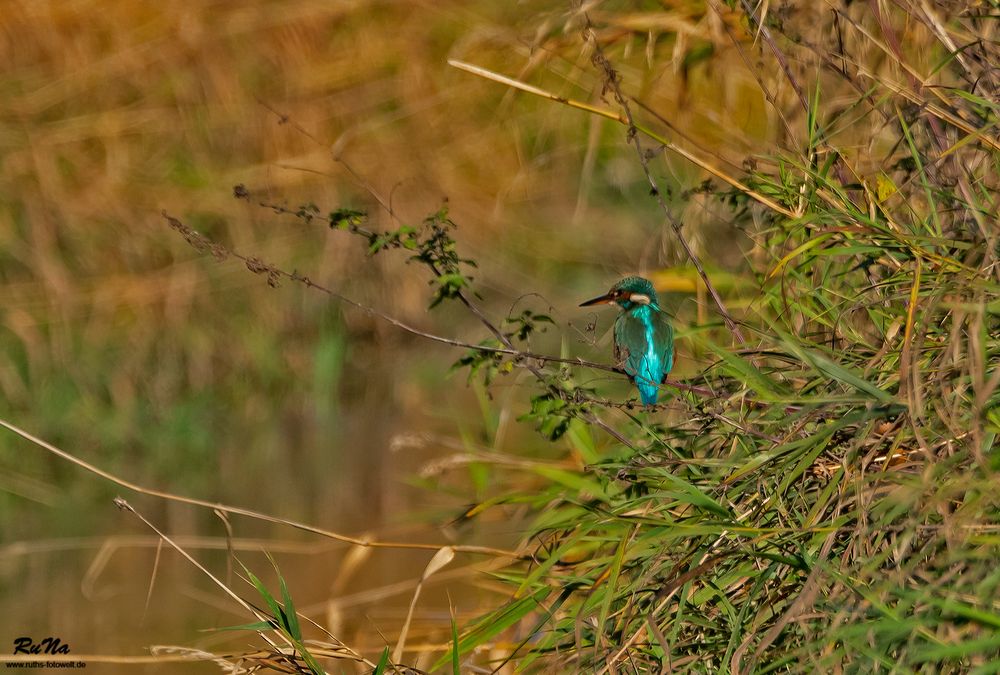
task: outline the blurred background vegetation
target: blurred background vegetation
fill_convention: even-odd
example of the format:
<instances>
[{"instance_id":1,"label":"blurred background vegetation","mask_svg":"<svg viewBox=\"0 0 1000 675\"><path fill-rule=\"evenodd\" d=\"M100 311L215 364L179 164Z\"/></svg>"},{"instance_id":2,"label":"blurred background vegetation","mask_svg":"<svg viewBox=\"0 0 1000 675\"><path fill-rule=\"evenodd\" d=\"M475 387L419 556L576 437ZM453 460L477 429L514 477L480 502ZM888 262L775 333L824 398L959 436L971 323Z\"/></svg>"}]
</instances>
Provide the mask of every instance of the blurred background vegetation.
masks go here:
<instances>
[{"instance_id":1,"label":"blurred background vegetation","mask_svg":"<svg viewBox=\"0 0 1000 675\"><path fill-rule=\"evenodd\" d=\"M403 256L366 257L364 244L344 234L260 207L259 202L367 210L376 229L396 226L377 198L390 202L399 219L415 224L447 202L461 253L478 263L473 287L496 322L525 308L552 316L555 325L532 338L531 349L608 362L610 314L586 314L575 306L631 272L656 280L682 338L675 376L696 377L722 358L732 369L720 373L734 380L753 371L719 355L728 336L660 211L621 124L515 91L446 65L462 59L581 102L617 108L583 29L591 21L639 117L718 171L708 172L648 141L650 168L729 307L756 330L773 323L849 351L871 336L860 328L846 339L831 328L832 307L810 306L809 290L824 286L853 289L881 256L880 245L829 253L825 259L810 227L838 228L865 218L831 204L869 201L872 222L892 208L906 211L914 222L959 208L957 178L943 170L933 186L913 173L933 144L933 129L906 134L929 103L919 87L908 97L912 72L932 79L948 99L931 101L962 122L934 157L960 156L975 187L976 218L942 217L935 230L913 232L954 243L949 254L983 270L996 270L996 52L989 3L763 4L763 25L748 18L747 7L716 2L376 2L8 3L0 16L0 312L2 418L134 483L345 531L394 539L516 546L532 508L512 503L472 521L454 522L469 505L526 485L543 487L537 475L520 484L490 463L465 462L459 472L441 468L457 452L477 451L582 464L581 448L552 443L516 420L529 409L530 379L522 370L485 387L463 373L447 375L460 355L289 282L274 290L233 260L218 263L201 255L165 226L161 210L240 252L293 271L427 331L475 343L489 336L474 316L451 304L428 313L428 276ZM243 638L195 632L247 619L173 552L157 554L156 540L139 522L111 507L119 490L8 433L0 436L0 607L7 619L1 646L16 635L58 635L76 653L142 654L146 645L182 644L214 650ZM374 660L386 641L392 643L427 555L363 552L252 520L233 520L236 551L264 577L273 553L301 610ZM466 558L448 582L427 591L409 641L433 646L447 643L452 605L460 626L510 596L510 588L476 574ZM151 498L129 500L220 575L226 574L226 523L206 511ZM982 355L963 376L975 381L975 416L986 410L996 387L996 271L976 297L954 300L976 317ZM875 319L886 342L914 328L904 303L913 279L898 265L900 292L885 300L885 316ZM621 379L594 372L577 372L577 383L619 399L635 395ZM880 380L876 346L851 364L877 387L895 389L897 360ZM737 176L793 213L785 219L728 185L718 175ZM808 374L763 392L777 401L802 394ZM798 285L779 286L764 278L785 265ZM772 30L787 58L789 77L769 47ZM683 406L661 412L660 423L687 419ZM789 264L785 254L816 252L819 260ZM976 437L978 454L992 444L993 430ZM233 200L233 185L246 185L250 200ZM415 656L426 669L442 650ZM629 412L609 411L610 419L628 425ZM715 453L691 441L691 456ZM958 57L955 42L977 46ZM979 73L981 85L954 73ZM939 323L929 314L918 331Z\"/></svg>"}]
</instances>

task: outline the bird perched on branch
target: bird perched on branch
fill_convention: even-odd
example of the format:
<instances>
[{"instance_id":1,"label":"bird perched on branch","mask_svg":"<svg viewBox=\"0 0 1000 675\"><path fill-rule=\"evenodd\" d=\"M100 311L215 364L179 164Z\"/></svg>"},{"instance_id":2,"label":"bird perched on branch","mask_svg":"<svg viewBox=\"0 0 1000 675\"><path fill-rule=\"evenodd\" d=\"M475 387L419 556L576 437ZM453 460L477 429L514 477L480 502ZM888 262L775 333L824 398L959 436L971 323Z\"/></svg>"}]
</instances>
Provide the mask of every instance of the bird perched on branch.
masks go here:
<instances>
[{"instance_id":1,"label":"bird perched on branch","mask_svg":"<svg viewBox=\"0 0 1000 675\"><path fill-rule=\"evenodd\" d=\"M638 388L642 403L647 406L656 404L658 396L658 387L672 368L674 355L673 330L666 313L660 308L653 284L647 279L633 276L622 279L605 294L582 303L581 307L603 304L617 304L622 309L614 324L614 357L617 364L624 369Z\"/></svg>"}]
</instances>

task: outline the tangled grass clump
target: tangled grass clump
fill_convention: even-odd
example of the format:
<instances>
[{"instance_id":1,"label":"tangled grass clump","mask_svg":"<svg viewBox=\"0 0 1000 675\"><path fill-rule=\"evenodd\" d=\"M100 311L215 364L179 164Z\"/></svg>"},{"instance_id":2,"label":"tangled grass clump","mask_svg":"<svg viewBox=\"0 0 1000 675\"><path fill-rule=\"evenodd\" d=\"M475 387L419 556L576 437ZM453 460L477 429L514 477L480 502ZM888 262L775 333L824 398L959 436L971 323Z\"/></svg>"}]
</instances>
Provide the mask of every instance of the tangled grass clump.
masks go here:
<instances>
[{"instance_id":1,"label":"tangled grass clump","mask_svg":"<svg viewBox=\"0 0 1000 675\"><path fill-rule=\"evenodd\" d=\"M789 68L784 72L802 102L801 128L786 128L801 144L755 162L737 190L716 190L756 244L758 290L739 322L749 334L746 347L734 349L722 327L688 333L692 347L713 356L698 385L718 393L709 400L687 391L674 394L685 411L665 423L634 415L617 428L631 443L598 452L589 426L571 420L568 446L580 469L574 481L549 479L541 468L531 492L513 492L499 503L527 504L533 519L524 541L531 556L502 575L515 592L511 601L470 628L460 649L490 643L507 627L509 657L522 669L651 672L684 668L714 672L831 671L955 672L988 667L1000 657L1000 607L996 604L1000 550L996 439L1000 426L1000 275L997 221L998 153L995 53L987 19L966 13L944 28L911 3L884 14L864 8L837 10L816 34L839 35L841 44L814 44L776 17L761 18L755 29L778 58L818 59L823 78L800 82ZM927 79L905 59L895 27L908 20L907 38L933 52L938 60ZM857 62L848 50L875 46L884 50L881 68ZM951 32L984 36L958 51L949 45ZM615 46L607 39L593 48L605 53ZM762 208L764 198L781 208Z\"/></svg>"}]
</instances>

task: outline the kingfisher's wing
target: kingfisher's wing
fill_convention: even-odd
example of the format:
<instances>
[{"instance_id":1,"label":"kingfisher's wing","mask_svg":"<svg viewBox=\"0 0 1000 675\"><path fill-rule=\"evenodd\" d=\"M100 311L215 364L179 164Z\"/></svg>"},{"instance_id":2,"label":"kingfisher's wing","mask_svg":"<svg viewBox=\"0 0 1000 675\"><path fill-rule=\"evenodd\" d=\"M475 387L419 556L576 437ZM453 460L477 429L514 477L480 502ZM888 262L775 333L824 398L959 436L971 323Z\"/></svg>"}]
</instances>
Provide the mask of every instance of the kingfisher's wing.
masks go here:
<instances>
[{"instance_id":1,"label":"kingfisher's wing","mask_svg":"<svg viewBox=\"0 0 1000 675\"><path fill-rule=\"evenodd\" d=\"M649 382L661 382L673 366L674 346L673 330L666 313L652 308L645 317L635 315L629 312L622 312L615 323L614 338L615 348L614 353L616 364L623 368L633 379L638 377Z\"/></svg>"},{"instance_id":2,"label":"kingfisher's wing","mask_svg":"<svg viewBox=\"0 0 1000 675\"><path fill-rule=\"evenodd\" d=\"M661 354L662 372L660 379L661 383L666 375L671 371L674 360L674 332L667 313L659 310L654 313L656 327L657 341L657 347Z\"/></svg>"},{"instance_id":3,"label":"kingfisher's wing","mask_svg":"<svg viewBox=\"0 0 1000 675\"><path fill-rule=\"evenodd\" d=\"M653 405L658 401L658 388L673 365L673 330L666 314L653 305L649 305L621 312L616 320L614 333L615 357L616 361L637 385L643 405Z\"/></svg>"},{"instance_id":4,"label":"kingfisher's wing","mask_svg":"<svg viewBox=\"0 0 1000 675\"><path fill-rule=\"evenodd\" d=\"M641 365L641 359L646 346L645 328L641 321L627 312L623 312L617 317L614 327L614 356L616 365L624 369L633 379Z\"/></svg>"}]
</instances>

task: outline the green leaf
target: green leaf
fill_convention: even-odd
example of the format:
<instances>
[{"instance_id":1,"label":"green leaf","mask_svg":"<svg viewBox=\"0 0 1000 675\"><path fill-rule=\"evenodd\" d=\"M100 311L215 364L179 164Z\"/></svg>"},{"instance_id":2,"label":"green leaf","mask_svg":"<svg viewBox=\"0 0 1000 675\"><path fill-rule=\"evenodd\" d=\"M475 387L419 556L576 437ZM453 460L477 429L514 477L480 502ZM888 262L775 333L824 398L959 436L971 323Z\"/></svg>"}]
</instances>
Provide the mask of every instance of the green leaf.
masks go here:
<instances>
[{"instance_id":1,"label":"green leaf","mask_svg":"<svg viewBox=\"0 0 1000 675\"><path fill-rule=\"evenodd\" d=\"M566 435L573 446L587 464L593 464L598 462L601 458L595 445L594 439L590 431L590 427L578 419L573 419L570 423Z\"/></svg>"},{"instance_id":2,"label":"green leaf","mask_svg":"<svg viewBox=\"0 0 1000 675\"><path fill-rule=\"evenodd\" d=\"M330 213L329 220L330 227L334 229L347 229L361 225L367 216L366 212L352 209L339 209Z\"/></svg>"},{"instance_id":3,"label":"green leaf","mask_svg":"<svg viewBox=\"0 0 1000 675\"><path fill-rule=\"evenodd\" d=\"M825 233L814 237L797 247L789 253L784 256L767 275L767 279L774 278L789 262L803 253L821 244L833 235L830 233Z\"/></svg>"},{"instance_id":4,"label":"green leaf","mask_svg":"<svg viewBox=\"0 0 1000 675\"><path fill-rule=\"evenodd\" d=\"M711 512L724 518L731 519L733 515L724 506L706 494L696 486L670 473L662 473L659 478L678 490L670 493L676 498L681 501Z\"/></svg>"},{"instance_id":5,"label":"green leaf","mask_svg":"<svg viewBox=\"0 0 1000 675\"><path fill-rule=\"evenodd\" d=\"M284 579L278 572L279 583L284 603L283 613L286 619L286 624L289 634L297 640L302 640L302 635L300 626L295 608Z\"/></svg>"},{"instance_id":6,"label":"green leaf","mask_svg":"<svg viewBox=\"0 0 1000 675\"><path fill-rule=\"evenodd\" d=\"M756 391L760 398L771 401L785 399L788 395L784 387L770 378L745 359L726 348L709 341L703 343L716 354L736 377L743 381L746 386Z\"/></svg>"},{"instance_id":7,"label":"green leaf","mask_svg":"<svg viewBox=\"0 0 1000 675\"><path fill-rule=\"evenodd\" d=\"M581 473L543 465L537 465L530 468L533 472L570 489L577 493L597 498L606 503L612 498L603 485Z\"/></svg>"},{"instance_id":8,"label":"green leaf","mask_svg":"<svg viewBox=\"0 0 1000 675\"><path fill-rule=\"evenodd\" d=\"M994 633L988 636L976 639L963 639L959 641L942 644L922 645L914 648L910 656L915 662L939 662L952 659L966 659L977 656L989 660L995 659L1000 646L1000 633ZM996 664L994 661L994 668L987 672L996 672Z\"/></svg>"},{"instance_id":9,"label":"green leaf","mask_svg":"<svg viewBox=\"0 0 1000 675\"><path fill-rule=\"evenodd\" d=\"M273 615L276 619L281 620L283 612L281 607L270 593L264 584L241 562L240 563L252 584L264 600Z\"/></svg>"},{"instance_id":10,"label":"green leaf","mask_svg":"<svg viewBox=\"0 0 1000 675\"><path fill-rule=\"evenodd\" d=\"M548 588L541 588L530 595L511 602L506 606L492 613L479 622L472 630L459 640L457 650L459 654L465 653L502 632L516 623L538 607L552 591ZM455 647L448 653L432 666L429 670L434 671L450 661L454 663L454 658Z\"/></svg>"},{"instance_id":11,"label":"green leaf","mask_svg":"<svg viewBox=\"0 0 1000 675\"><path fill-rule=\"evenodd\" d=\"M863 379L846 368L834 362L825 356L815 351L802 347L799 342L782 333L783 339L789 350L806 363L821 373L837 381L852 387L873 397L882 402L890 403L896 400L895 396L879 388L874 384Z\"/></svg>"},{"instance_id":12,"label":"green leaf","mask_svg":"<svg viewBox=\"0 0 1000 675\"><path fill-rule=\"evenodd\" d=\"M515 593L515 598L523 595L530 587L534 585L557 563L570 551L579 545L581 540L589 533L593 526L589 523L584 523L570 535L564 538L556 549L548 554L548 557L535 567L524 579Z\"/></svg>"}]
</instances>

